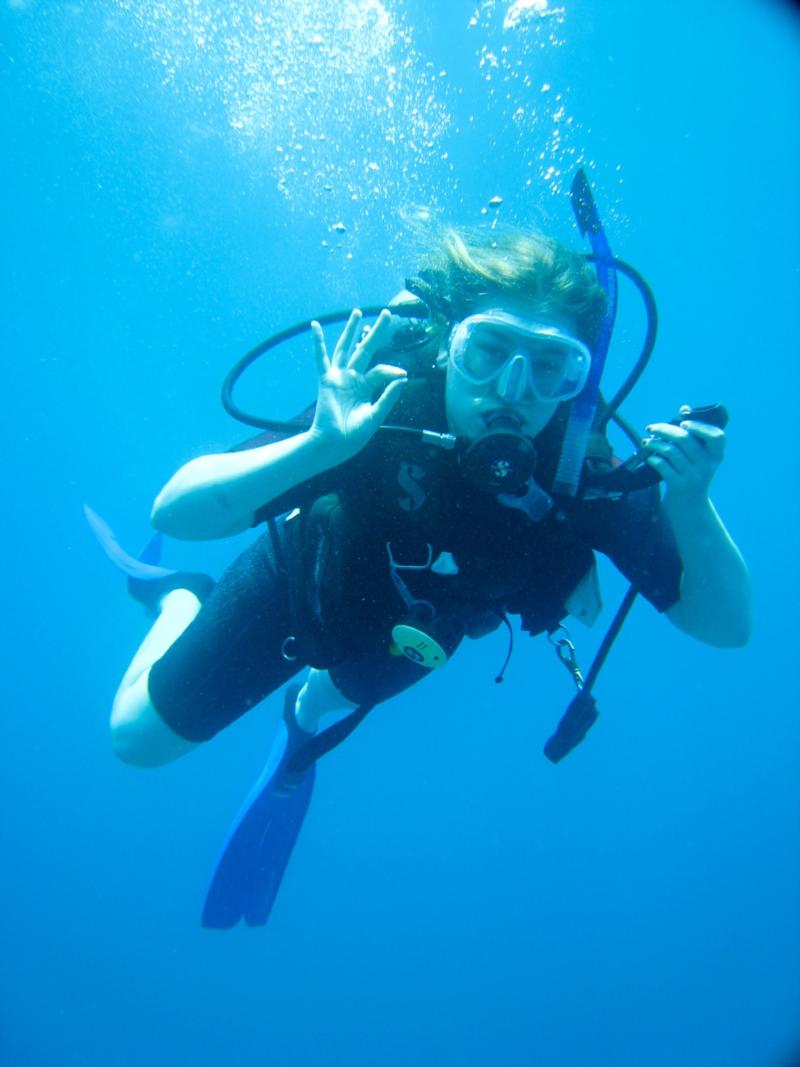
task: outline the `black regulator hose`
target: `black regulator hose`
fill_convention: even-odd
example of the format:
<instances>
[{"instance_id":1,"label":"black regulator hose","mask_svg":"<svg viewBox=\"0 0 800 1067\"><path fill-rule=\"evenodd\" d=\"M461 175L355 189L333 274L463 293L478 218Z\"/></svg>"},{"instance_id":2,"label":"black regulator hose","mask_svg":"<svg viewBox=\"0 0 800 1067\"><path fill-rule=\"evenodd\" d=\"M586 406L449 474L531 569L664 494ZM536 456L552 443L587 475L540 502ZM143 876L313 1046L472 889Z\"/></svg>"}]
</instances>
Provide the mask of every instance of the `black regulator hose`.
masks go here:
<instances>
[{"instance_id":1,"label":"black regulator hose","mask_svg":"<svg viewBox=\"0 0 800 1067\"><path fill-rule=\"evenodd\" d=\"M353 309L345 309L318 316L316 320L305 320L272 335L249 351L236 362L226 376L221 389L221 401L227 413L243 424L289 436L306 428L306 424L296 419L290 420L271 419L246 411L237 404L233 397L234 390L242 376L257 360L282 344L310 331L312 321L318 321L322 327L347 322ZM646 334L637 360L621 386L599 413L595 426L596 432L604 432L609 421L614 420L634 439L617 410L635 387L648 364L654 348L658 324L657 306L651 289L641 274L624 260L614 257L614 267L635 285L643 300L647 321ZM386 305L380 304L367 306L361 309L363 315L368 317L377 316ZM409 429L404 427L386 426L387 430L399 431ZM597 257L587 253L586 261L594 261ZM402 315L404 311L397 309L396 313Z\"/></svg>"},{"instance_id":2,"label":"black regulator hose","mask_svg":"<svg viewBox=\"0 0 800 1067\"><path fill-rule=\"evenodd\" d=\"M619 408L635 387L649 363L655 344L658 326L658 314L656 302L652 291L648 283L638 271L624 260L614 257L614 265L617 270L628 278L636 287L643 301L647 320L646 333L639 356L623 383L601 411L595 424L595 432L603 433L609 421L616 418ZM597 258L589 253L586 260L593 261ZM627 432L626 426L620 427Z\"/></svg>"},{"instance_id":3,"label":"black regulator hose","mask_svg":"<svg viewBox=\"0 0 800 1067\"><path fill-rule=\"evenodd\" d=\"M294 325L274 334L241 357L228 372L221 389L221 401L227 413L237 420L247 425L280 433L294 434L305 427L297 421L268 419L244 410L233 400L233 390L244 372L265 354L284 343L311 330L312 321L317 321L322 326L345 322L349 319L353 309L332 312ZM378 315L385 305L372 305L361 309L364 316Z\"/></svg>"}]
</instances>

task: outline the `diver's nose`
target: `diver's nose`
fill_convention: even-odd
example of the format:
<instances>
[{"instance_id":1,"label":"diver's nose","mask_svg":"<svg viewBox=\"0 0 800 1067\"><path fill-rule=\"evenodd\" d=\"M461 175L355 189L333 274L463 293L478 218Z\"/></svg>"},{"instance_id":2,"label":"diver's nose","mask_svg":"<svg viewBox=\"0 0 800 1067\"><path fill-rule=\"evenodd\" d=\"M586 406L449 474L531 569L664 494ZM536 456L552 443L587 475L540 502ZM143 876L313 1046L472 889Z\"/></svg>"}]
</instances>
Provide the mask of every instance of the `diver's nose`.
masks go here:
<instances>
[{"instance_id":1,"label":"diver's nose","mask_svg":"<svg viewBox=\"0 0 800 1067\"><path fill-rule=\"evenodd\" d=\"M497 391L500 398L507 403L519 403L524 401L528 386L528 379L527 360L525 356L518 352L509 359L498 378Z\"/></svg>"}]
</instances>

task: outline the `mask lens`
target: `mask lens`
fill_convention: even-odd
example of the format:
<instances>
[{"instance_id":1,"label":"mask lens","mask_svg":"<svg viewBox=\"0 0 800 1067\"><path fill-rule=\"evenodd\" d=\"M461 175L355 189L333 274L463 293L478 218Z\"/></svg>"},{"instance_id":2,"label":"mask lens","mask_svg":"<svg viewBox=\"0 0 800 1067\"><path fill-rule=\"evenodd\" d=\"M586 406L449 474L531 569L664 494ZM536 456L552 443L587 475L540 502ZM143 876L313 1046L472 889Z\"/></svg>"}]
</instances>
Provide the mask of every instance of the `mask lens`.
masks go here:
<instances>
[{"instance_id":1,"label":"mask lens","mask_svg":"<svg viewBox=\"0 0 800 1067\"><path fill-rule=\"evenodd\" d=\"M504 328L487 323L478 323L467 329L458 353L457 365L467 379L477 384L487 383L497 377L514 353L514 337Z\"/></svg>"},{"instance_id":2,"label":"mask lens","mask_svg":"<svg viewBox=\"0 0 800 1067\"><path fill-rule=\"evenodd\" d=\"M578 349L565 342L552 339L535 339L529 348L528 365L531 385L536 396L544 400L558 400L576 395L584 385L588 371L588 357Z\"/></svg>"},{"instance_id":3,"label":"mask lens","mask_svg":"<svg viewBox=\"0 0 800 1067\"><path fill-rule=\"evenodd\" d=\"M537 326L507 317L503 320L486 315L464 320L455 330L451 345L451 359L456 368L467 380L476 385L488 384L498 378L514 357L523 356L526 360L528 385L539 400L557 401L574 397L584 387L590 366L590 356L587 348L581 343L548 327Z\"/></svg>"}]
</instances>

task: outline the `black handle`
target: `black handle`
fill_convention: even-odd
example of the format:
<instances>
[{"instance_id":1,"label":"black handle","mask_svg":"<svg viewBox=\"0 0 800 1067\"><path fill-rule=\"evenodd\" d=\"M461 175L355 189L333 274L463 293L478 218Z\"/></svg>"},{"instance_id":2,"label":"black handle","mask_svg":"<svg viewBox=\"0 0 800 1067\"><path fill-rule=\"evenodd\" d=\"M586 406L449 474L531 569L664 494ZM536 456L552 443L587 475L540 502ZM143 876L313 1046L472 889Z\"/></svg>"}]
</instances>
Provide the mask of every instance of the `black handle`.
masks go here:
<instances>
[{"instance_id":1,"label":"black handle","mask_svg":"<svg viewBox=\"0 0 800 1067\"><path fill-rule=\"evenodd\" d=\"M626 493L640 490L655 485L662 478L646 461L651 452L646 448L642 448L624 463L612 470L591 476L588 484L592 487L599 486L605 493ZM722 404L713 404L693 408L683 407L677 415L667 421L673 426L685 421L694 421L711 425L724 430L730 421L727 409Z\"/></svg>"}]
</instances>

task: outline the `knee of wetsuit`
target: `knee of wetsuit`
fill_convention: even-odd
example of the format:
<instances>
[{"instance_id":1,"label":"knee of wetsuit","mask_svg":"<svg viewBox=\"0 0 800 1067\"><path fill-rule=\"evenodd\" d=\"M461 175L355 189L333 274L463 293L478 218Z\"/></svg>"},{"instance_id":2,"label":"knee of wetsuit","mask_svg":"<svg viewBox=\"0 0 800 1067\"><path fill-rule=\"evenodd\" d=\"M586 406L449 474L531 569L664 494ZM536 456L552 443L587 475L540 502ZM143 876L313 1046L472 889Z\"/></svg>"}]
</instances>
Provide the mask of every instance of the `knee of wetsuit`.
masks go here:
<instances>
[{"instance_id":1,"label":"knee of wetsuit","mask_svg":"<svg viewBox=\"0 0 800 1067\"><path fill-rule=\"evenodd\" d=\"M155 579L128 578L128 593L144 606L148 615L154 618L158 615L162 601L167 594L178 589L184 589L196 596L200 603L204 603L216 585L214 579L203 573L198 573L178 571Z\"/></svg>"}]
</instances>

